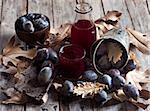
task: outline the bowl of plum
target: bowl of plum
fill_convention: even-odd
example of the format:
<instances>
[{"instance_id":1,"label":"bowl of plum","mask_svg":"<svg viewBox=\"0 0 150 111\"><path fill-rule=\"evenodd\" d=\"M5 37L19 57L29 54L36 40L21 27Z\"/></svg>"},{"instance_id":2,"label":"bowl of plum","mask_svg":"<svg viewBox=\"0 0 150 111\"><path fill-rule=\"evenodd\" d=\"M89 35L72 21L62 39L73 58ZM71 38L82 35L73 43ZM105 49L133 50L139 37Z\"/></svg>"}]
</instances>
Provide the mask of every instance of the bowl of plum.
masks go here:
<instances>
[{"instance_id":1,"label":"bowl of plum","mask_svg":"<svg viewBox=\"0 0 150 111\"><path fill-rule=\"evenodd\" d=\"M32 45L43 44L46 39L48 38L48 34L50 30L50 22L48 17L42 14L36 13L31 13L24 15L18 18L15 23L15 30L17 35L19 39L29 45Z\"/></svg>"}]
</instances>

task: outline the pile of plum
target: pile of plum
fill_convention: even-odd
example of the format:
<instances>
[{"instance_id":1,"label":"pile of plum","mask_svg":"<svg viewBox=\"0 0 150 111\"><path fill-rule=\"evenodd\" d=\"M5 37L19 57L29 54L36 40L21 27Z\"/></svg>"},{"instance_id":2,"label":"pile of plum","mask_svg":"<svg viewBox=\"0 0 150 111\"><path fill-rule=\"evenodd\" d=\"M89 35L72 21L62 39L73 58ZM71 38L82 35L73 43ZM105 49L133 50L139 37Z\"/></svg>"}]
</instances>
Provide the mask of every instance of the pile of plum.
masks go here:
<instances>
[{"instance_id":1,"label":"pile of plum","mask_svg":"<svg viewBox=\"0 0 150 111\"><path fill-rule=\"evenodd\" d=\"M136 100L137 100L138 95L139 97L139 92L137 88L130 83L126 83L126 82L123 75L121 73L118 69L111 69L105 74L101 75L97 75L97 74L94 70L88 69L90 70L86 70L83 74L81 79L79 79L81 80L76 82L79 82L81 84L86 81L93 82L97 82L105 84L109 87L108 88L101 90L96 94L94 96L94 100L99 103L102 103L106 101L108 97L108 93L110 93L116 91L118 89L123 89L123 91L127 97L132 98ZM63 95L68 96L72 95L74 87L74 86L73 82L72 82L68 80L66 80L63 84ZM136 66L132 60L129 60L129 61L124 70L126 70L126 72L135 69Z\"/></svg>"},{"instance_id":2,"label":"pile of plum","mask_svg":"<svg viewBox=\"0 0 150 111\"><path fill-rule=\"evenodd\" d=\"M89 69L88 67L86 71L85 71L80 79L76 81L76 83L89 82L97 82L105 84L109 87L105 89L100 91L96 94L94 96L95 101L102 103L107 100L107 94L122 88L124 92L127 97L132 98L136 100L139 95L139 93L138 89L131 84L126 82L124 78L125 74L126 73L136 68L136 66L133 60L129 60L125 67L121 70L117 69L111 69L107 71L107 73L101 75L96 73L94 69L93 68ZM41 48L43 49L39 49L37 53L37 56L35 57L34 64L36 66L39 73L38 72L38 77L37 77L40 84L44 85L45 84L49 81L52 75L54 67L54 64L58 63L58 58L57 54L53 49L49 48ZM62 91L61 89L62 96L67 97L71 96L73 95L74 85L75 81L68 80L64 80L63 84L62 85Z\"/></svg>"},{"instance_id":3,"label":"pile of plum","mask_svg":"<svg viewBox=\"0 0 150 111\"><path fill-rule=\"evenodd\" d=\"M47 17L41 14L31 13L28 14L20 17L17 22L19 22L16 24L19 24L17 28L24 31L31 33L42 30L43 29L49 26L49 21Z\"/></svg>"}]
</instances>

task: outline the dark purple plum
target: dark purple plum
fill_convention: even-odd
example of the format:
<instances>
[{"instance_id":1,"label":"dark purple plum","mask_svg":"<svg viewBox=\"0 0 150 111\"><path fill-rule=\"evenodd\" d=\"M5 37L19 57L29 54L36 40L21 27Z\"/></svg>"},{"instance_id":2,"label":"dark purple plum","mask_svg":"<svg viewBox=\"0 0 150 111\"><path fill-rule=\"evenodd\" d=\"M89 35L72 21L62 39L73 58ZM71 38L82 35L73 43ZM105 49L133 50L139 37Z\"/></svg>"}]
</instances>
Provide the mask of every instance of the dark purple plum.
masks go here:
<instances>
[{"instance_id":1,"label":"dark purple plum","mask_svg":"<svg viewBox=\"0 0 150 111\"><path fill-rule=\"evenodd\" d=\"M120 71L117 69L110 69L108 72L108 73L111 77L120 76Z\"/></svg>"},{"instance_id":2,"label":"dark purple plum","mask_svg":"<svg viewBox=\"0 0 150 111\"><path fill-rule=\"evenodd\" d=\"M50 79L52 75L52 68L48 67L43 67L45 68L42 68L38 75L38 80L41 85L43 85L49 82Z\"/></svg>"},{"instance_id":3,"label":"dark purple plum","mask_svg":"<svg viewBox=\"0 0 150 111\"><path fill-rule=\"evenodd\" d=\"M94 96L95 101L101 103L106 101L107 99L107 93L103 90L100 91L96 94Z\"/></svg>"},{"instance_id":4,"label":"dark purple plum","mask_svg":"<svg viewBox=\"0 0 150 111\"><path fill-rule=\"evenodd\" d=\"M66 96L70 96L73 92L74 88L74 86L72 82L68 80L65 80L64 84L63 82L62 92L61 90L62 95Z\"/></svg>"},{"instance_id":5,"label":"dark purple plum","mask_svg":"<svg viewBox=\"0 0 150 111\"><path fill-rule=\"evenodd\" d=\"M38 65L36 64L42 63L46 60L47 60L49 56L48 49L46 48L41 48L43 49L38 49L36 57L34 59L34 65Z\"/></svg>"},{"instance_id":6,"label":"dark purple plum","mask_svg":"<svg viewBox=\"0 0 150 111\"><path fill-rule=\"evenodd\" d=\"M84 72L83 75L83 79L87 80L88 81L95 81L98 77L98 75L96 74L97 73L92 70L88 70Z\"/></svg>"},{"instance_id":7,"label":"dark purple plum","mask_svg":"<svg viewBox=\"0 0 150 111\"><path fill-rule=\"evenodd\" d=\"M42 64L41 67L41 69L45 67L50 67L50 68L54 69L53 63L49 60L45 60Z\"/></svg>"},{"instance_id":8,"label":"dark purple plum","mask_svg":"<svg viewBox=\"0 0 150 111\"><path fill-rule=\"evenodd\" d=\"M116 76L114 77L113 78L113 86L117 88L118 88L122 87L125 83L125 79L121 76Z\"/></svg>"},{"instance_id":9,"label":"dark purple plum","mask_svg":"<svg viewBox=\"0 0 150 111\"><path fill-rule=\"evenodd\" d=\"M139 92L137 88L133 85L131 84L127 84L123 86L123 90L126 96L130 98L132 98L136 100L137 100L137 97L139 97Z\"/></svg>"},{"instance_id":10,"label":"dark purple plum","mask_svg":"<svg viewBox=\"0 0 150 111\"><path fill-rule=\"evenodd\" d=\"M129 60L125 67L124 66L124 70L126 73L135 69L136 68L136 64L134 60Z\"/></svg>"},{"instance_id":11,"label":"dark purple plum","mask_svg":"<svg viewBox=\"0 0 150 111\"><path fill-rule=\"evenodd\" d=\"M112 79L109 75L105 74L104 74L101 79L102 79L102 81L103 83L108 85L110 89L112 86Z\"/></svg>"},{"instance_id":12,"label":"dark purple plum","mask_svg":"<svg viewBox=\"0 0 150 111\"><path fill-rule=\"evenodd\" d=\"M107 55L102 56L100 59L99 59L97 63L99 68L99 69L103 69L107 70L111 68L111 63L110 63L108 58Z\"/></svg>"},{"instance_id":13,"label":"dark purple plum","mask_svg":"<svg viewBox=\"0 0 150 111\"><path fill-rule=\"evenodd\" d=\"M34 31L35 30L33 25L31 21L27 20L28 21L24 21L22 25L24 31L28 32L33 33Z\"/></svg>"},{"instance_id":14,"label":"dark purple plum","mask_svg":"<svg viewBox=\"0 0 150 111\"><path fill-rule=\"evenodd\" d=\"M36 29L39 30L46 28L49 24L48 21L41 19L43 18L39 18L35 20L34 21L33 23Z\"/></svg>"},{"instance_id":15,"label":"dark purple plum","mask_svg":"<svg viewBox=\"0 0 150 111\"><path fill-rule=\"evenodd\" d=\"M58 56L56 52L51 48L48 48L48 54L49 52L48 60L52 61L53 64L58 63Z\"/></svg>"}]
</instances>

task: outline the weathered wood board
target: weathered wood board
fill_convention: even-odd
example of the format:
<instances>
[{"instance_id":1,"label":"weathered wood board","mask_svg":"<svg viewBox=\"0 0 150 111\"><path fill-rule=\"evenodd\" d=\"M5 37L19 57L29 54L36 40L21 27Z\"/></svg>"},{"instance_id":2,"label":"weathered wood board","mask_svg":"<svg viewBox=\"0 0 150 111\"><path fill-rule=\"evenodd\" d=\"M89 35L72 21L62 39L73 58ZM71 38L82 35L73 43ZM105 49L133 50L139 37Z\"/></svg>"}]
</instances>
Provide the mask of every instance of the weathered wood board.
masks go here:
<instances>
[{"instance_id":1,"label":"weathered wood board","mask_svg":"<svg viewBox=\"0 0 150 111\"><path fill-rule=\"evenodd\" d=\"M0 51L4 47L7 40L15 33L14 24L16 19L20 16L27 13L34 12L45 14L47 16L48 16L51 22L51 27L54 28L58 27L62 24L69 22L73 22L75 17L74 8L75 4L75 0L0 0ZM120 21L121 21L122 26L128 26L144 33L149 33L150 35L150 0L84 0L89 2L93 7L92 17L94 21L95 20L99 18L105 14L110 10L116 10L120 11L124 14L123 15ZM40 106L24 105L0 105L0 111L85 111L83 110L92 111L126 111L133 110L134 107L128 107L131 106L127 103L123 103L118 105L107 107L102 108L100 107L94 107L92 102L91 101L83 102L75 101L67 104L63 104L58 95L51 92L49 92L49 98L48 102L44 105ZM146 68L150 67L150 56L146 56L141 53L137 50L138 56L138 57L143 66L141 67ZM150 90L150 84L146 84L145 88ZM146 111L150 111L150 105L146 110ZM145 102L150 103L150 99L149 101L139 100ZM138 111L142 111L142 109L138 109Z\"/></svg>"}]
</instances>

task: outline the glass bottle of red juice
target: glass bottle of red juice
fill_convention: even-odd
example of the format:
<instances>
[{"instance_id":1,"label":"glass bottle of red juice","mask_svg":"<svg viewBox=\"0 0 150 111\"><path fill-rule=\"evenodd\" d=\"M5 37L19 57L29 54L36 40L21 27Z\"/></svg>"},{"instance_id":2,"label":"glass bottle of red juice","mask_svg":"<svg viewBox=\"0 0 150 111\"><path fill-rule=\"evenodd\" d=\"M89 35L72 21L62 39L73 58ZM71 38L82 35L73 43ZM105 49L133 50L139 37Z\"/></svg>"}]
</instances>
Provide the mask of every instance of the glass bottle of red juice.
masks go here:
<instances>
[{"instance_id":1,"label":"glass bottle of red juice","mask_svg":"<svg viewBox=\"0 0 150 111\"><path fill-rule=\"evenodd\" d=\"M90 50L91 46L96 39L96 28L93 21L92 20L91 16L92 6L91 8L90 4L83 2L84 3L79 3L77 4L75 9L76 15L75 21L71 29L71 42L72 44L76 44L82 46L86 51L87 57L90 57Z\"/></svg>"}]
</instances>

